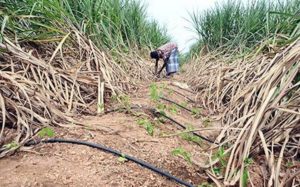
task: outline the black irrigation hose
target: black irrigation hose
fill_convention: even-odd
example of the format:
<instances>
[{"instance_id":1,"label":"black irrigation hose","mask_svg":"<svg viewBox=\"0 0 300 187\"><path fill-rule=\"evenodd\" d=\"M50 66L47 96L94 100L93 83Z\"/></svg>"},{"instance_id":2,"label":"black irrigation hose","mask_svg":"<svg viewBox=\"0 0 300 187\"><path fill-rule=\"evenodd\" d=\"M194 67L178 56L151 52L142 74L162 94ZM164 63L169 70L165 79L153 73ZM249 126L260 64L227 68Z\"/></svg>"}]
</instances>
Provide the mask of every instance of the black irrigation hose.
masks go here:
<instances>
[{"instance_id":1,"label":"black irrigation hose","mask_svg":"<svg viewBox=\"0 0 300 187\"><path fill-rule=\"evenodd\" d=\"M105 111L104 114L108 114L111 113L124 111L128 110L128 108L124 107L119 107L121 108L117 108ZM144 109L143 108L147 109L147 107L137 106L130 106L129 109Z\"/></svg>"},{"instance_id":2,"label":"black irrigation hose","mask_svg":"<svg viewBox=\"0 0 300 187\"><path fill-rule=\"evenodd\" d=\"M171 100L164 97L160 97L160 99L164 100L171 103L176 105L190 112L191 112L193 111L187 108L188 107L182 106L182 105L175 102Z\"/></svg>"},{"instance_id":3,"label":"black irrigation hose","mask_svg":"<svg viewBox=\"0 0 300 187\"><path fill-rule=\"evenodd\" d=\"M122 154L122 153L118 151L102 145L83 141L76 140L58 139L46 139L48 140L36 141L32 141L26 144L27 146L34 145L35 145L41 142L46 143L68 143L72 144L83 145L101 150L115 155L123 157L136 163L163 176L167 177L169 179L173 180L178 183L188 187L193 187L193 185L178 178L165 171L154 166L144 161L128 155Z\"/></svg>"},{"instance_id":4,"label":"black irrigation hose","mask_svg":"<svg viewBox=\"0 0 300 187\"><path fill-rule=\"evenodd\" d=\"M184 129L186 129L186 127L172 118L168 116L161 112L157 111L156 113L157 113L162 116L171 121L179 126ZM215 144L217 144L217 145L219 144L209 139L194 132L192 132L192 134L201 138L207 141L208 142Z\"/></svg>"}]
</instances>

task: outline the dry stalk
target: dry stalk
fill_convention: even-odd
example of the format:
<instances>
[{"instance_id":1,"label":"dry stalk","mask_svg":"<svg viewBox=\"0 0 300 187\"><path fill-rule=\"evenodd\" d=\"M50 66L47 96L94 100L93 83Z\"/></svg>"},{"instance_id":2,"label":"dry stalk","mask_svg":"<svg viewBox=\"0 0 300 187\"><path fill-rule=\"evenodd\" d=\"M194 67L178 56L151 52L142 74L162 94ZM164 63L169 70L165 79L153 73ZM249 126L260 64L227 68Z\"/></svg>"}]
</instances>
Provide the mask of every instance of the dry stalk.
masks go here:
<instances>
[{"instance_id":1,"label":"dry stalk","mask_svg":"<svg viewBox=\"0 0 300 187\"><path fill-rule=\"evenodd\" d=\"M245 166L245 160L253 156L258 154L263 150L269 169L270 180L269 185L279 186L280 182L279 174L281 170L282 159L276 160L275 156L299 155L299 143L300 139L297 135L300 131L300 88L298 80L300 73L300 40L298 40L273 57L263 56L247 57L228 63L226 58L222 59L216 59L213 54L206 55L185 65L184 70L184 79L197 91L204 106L213 113L223 113L222 124L224 128L217 139L222 142L226 142L227 139L233 139L228 149L231 149L224 177L224 185L233 185L242 180L242 176ZM233 128L242 128L243 130L236 130ZM282 149L277 149L279 144ZM277 148L273 147L276 143Z\"/></svg>"},{"instance_id":2,"label":"dry stalk","mask_svg":"<svg viewBox=\"0 0 300 187\"><path fill-rule=\"evenodd\" d=\"M122 54L123 58L121 63L117 61L107 52L101 51L94 43L72 27L66 36L60 42L38 43L38 48L29 46L31 45L11 41L8 37L4 36L4 42L0 47L4 52L0 54L0 123L0 158L15 150L5 145L13 142L19 146L21 146L29 140L34 134L35 129L51 125L64 126L62 127L70 126L70 124L86 125L75 119L81 115L97 115L98 93L98 86L101 93L99 99L100 105L105 104L105 99L113 94L117 94L126 92L140 80L146 80L145 72L150 71L149 66L143 60L135 55L129 55ZM14 134L13 139L7 139L9 134ZM98 83L101 78L101 84Z\"/></svg>"}]
</instances>

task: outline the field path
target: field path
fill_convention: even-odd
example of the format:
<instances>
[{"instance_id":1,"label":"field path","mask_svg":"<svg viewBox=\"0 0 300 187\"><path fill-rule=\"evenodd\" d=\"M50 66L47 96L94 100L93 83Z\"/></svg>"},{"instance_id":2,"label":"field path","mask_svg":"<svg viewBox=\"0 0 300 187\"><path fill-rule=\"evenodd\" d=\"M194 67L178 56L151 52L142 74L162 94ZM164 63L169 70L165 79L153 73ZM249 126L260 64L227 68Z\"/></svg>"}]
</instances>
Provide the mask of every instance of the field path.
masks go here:
<instances>
[{"instance_id":1,"label":"field path","mask_svg":"<svg viewBox=\"0 0 300 187\"><path fill-rule=\"evenodd\" d=\"M93 127L89 128L78 127L70 128L62 128L54 127L55 137L60 138L73 139L87 141L104 145L143 160L171 173L173 175L196 186L208 180L204 171L199 169L199 165L205 165L210 152L206 150L210 144L203 140L197 143L186 140L186 137L171 134L184 130L168 120L161 122L150 113L139 110L129 112L114 112L98 117L80 116L81 120ZM31 149L21 151L9 157L0 160L0 186L94 186L181 186L176 183L130 161L123 162L116 156L91 148L83 146L67 144L40 144ZM190 101L195 99L195 94L179 87L184 84L171 80L164 79L154 83L162 92L164 97L186 106L187 108L195 110L195 104ZM204 127L203 121L205 116L196 117L189 112L164 100L158 100L161 106L166 106L165 113L186 126L196 128ZM141 106L157 107L159 104L151 101L149 88L151 83L146 83L138 88L135 92L130 94L130 105ZM172 154L173 150L180 148L191 154L191 163L187 161L181 156L176 156ZM137 123L147 118L154 126L154 131L153 136L149 135L149 131ZM206 113L202 109L201 113ZM208 136L207 132L203 136Z\"/></svg>"}]
</instances>

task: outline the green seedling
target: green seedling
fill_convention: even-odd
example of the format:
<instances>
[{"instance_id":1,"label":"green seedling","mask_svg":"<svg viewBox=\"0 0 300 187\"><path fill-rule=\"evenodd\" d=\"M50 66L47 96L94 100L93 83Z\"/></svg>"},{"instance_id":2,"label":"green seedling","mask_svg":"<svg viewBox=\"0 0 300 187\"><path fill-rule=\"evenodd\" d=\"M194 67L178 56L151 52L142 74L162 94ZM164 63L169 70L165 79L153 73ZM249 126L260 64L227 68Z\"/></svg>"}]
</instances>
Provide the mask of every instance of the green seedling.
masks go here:
<instances>
[{"instance_id":1,"label":"green seedling","mask_svg":"<svg viewBox=\"0 0 300 187\"><path fill-rule=\"evenodd\" d=\"M120 96L119 97L119 98L123 107L126 108L127 111L130 111L131 107L131 100L129 96L127 95L122 95Z\"/></svg>"},{"instance_id":2,"label":"green seedling","mask_svg":"<svg viewBox=\"0 0 300 187\"><path fill-rule=\"evenodd\" d=\"M13 141L13 142L6 144L3 146L5 149L12 150L16 149L20 146L19 145L17 142Z\"/></svg>"},{"instance_id":3,"label":"green seedling","mask_svg":"<svg viewBox=\"0 0 300 187\"><path fill-rule=\"evenodd\" d=\"M166 114L165 111L167 108L167 106L166 105L162 103L158 103L157 106L158 111L161 113ZM164 123L167 121L163 118L165 117L159 116L158 119L159 122Z\"/></svg>"},{"instance_id":4,"label":"green seedling","mask_svg":"<svg viewBox=\"0 0 300 187\"><path fill-rule=\"evenodd\" d=\"M128 161L125 157L125 155L123 153L118 159L119 162L123 163L127 161Z\"/></svg>"},{"instance_id":5,"label":"green seedling","mask_svg":"<svg viewBox=\"0 0 300 187\"><path fill-rule=\"evenodd\" d=\"M164 122L165 124L167 120L163 117L159 117L158 120L159 122L164 124Z\"/></svg>"},{"instance_id":6,"label":"green seedling","mask_svg":"<svg viewBox=\"0 0 300 187\"><path fill-rule=\"evenodd\" d=\"M191 158L191 153L188 152L181 147L177 148L172 151L172 155L175 156L180 156L189 163L192 163Z\"/></svg>"},{"instance_id":7,"label":"green seedling","mask_svg":"<svg viewBox=\"0 0 300 187\"><path fill-rule=\"evenodd\" d=\"M154 126L149 120L145 119L139 119L137 123L139 124L137 125L140 125L144 127L149 135L152 136L154 135Z\"/></svg>"},{"instance_id":8,"label":"green seedling","mask_svg":"<svg viewBox=\"0 0 300 187\"><path fill-rule=\"evenodd\" d=\"M126 111L130 111L131 107L131 100L129 96L127 95L113 95L111 96L111 100L112 102L116 102L118 101L121 105L121 107L124 107ZM101 107L105 107L100 105L98 106L101 110L103 108Z\"/></svg>"},{"instance_id":9,"label":"green seedling","mask_svg":"<svg viewBox=\"0 0 300 187\"><path fill-rule=\"evenodd\" d=\"M150 98L152 101L157 102L159 100L160 96L157 85L154 83L153 82L150 86Z\"/></svg>"},{"instance_id":10,"label":"green seedling","mask_svg":"<svg viewBox=\"0 0 300 187\"><path fill-rule=\"evenodd\" d=\"M219 167L215 167L214 166L213 171L215 174L220 176L221 174L221 168Z\"/></svg>"},{"instance_id":11,"label":"green seedling","mask_svg":"<svg viewBox=\"0 0 300 187\"><path fill-rule=\"evenodd\" d=\"M254 163L253 159L251 158L246 158L244 161L245 164L242 177L242 185L243 187L247 187L248 182L249 178L249 174L248 169L249 166Z\"/></svg>"},{"instance_id":12,"label":"green seedling","mask_svg":"<svg viewBox=\"0 0 300 187\"><path fill-rule=\"evenodd\" d=\"M289 161L286 163L286 167L290 168L294 166L293 162Z\"/></svg>"},{"instance_id":13,"label":"green seedling","mask_svg":"<svg viewBox=\"0 0 300 187\"><path fill-rule=\"evenodd\" d=\"M199 144L201 143L202 139L200 137L196 136L191 133L183 133L182 135L181 133L181 138L187 141L193 142Z\"/></svg>"},{"instance_id":14,"label":"green seedling","mask_svg":"<svg viewBox=\"0 0 300 187\"><path fill-rule=\"evenodd\" d=\"M247 167L246 169L245 167L243 172L242 179L242 185L243 187L247 187L248 182L249 178L249 175Z\"/></svg>"},{"instance_id":15,"label":"green seedling","mask_svg":"<svg viewBox=\"0 0 300 187\"><path fill-rule=\"evenodd\" d=\"M173 90L169 88L167 88L167 90L168 96L172 96L174 94L174 90Z\"/></svg>"},{"instance_id":16,"label":"green seedling","mask_svg":"<svg viewBox=\"0 0 300 187\"><path fill-rule=\"evenodd\" d=\"M214 186L206 182L203 183L197 186L198 187L212 187Z\"/></svg>"},{"instance_id":17,"label":"green seedling","mask_svg":"<svg viewBox=\"0 0 300 187\"><path fill-rule=\"evenodd\" d=\"M48 127L46 127L42 129L38 132L38 136L41 138L44 138L49 137L50 138L55 136L55 133L53 129Z\"/></svg>"},{"instance_id":18,"label":"green seedling","mask_svg":"<svg viewBox=\"0 0 300 187\"><path fill-rule=\"evenodd\" d=\"M159 116L158 120L162 123L165 123L167 121L163 116ZM163 110L159 110L159 111L162 115L166 115L165 111Z\"/></svg>"},{"instance_id":19,"label":"green seedling","mask_svg":"<svg viewBox=\"0 0 300 187\"><path fill-rule=\"evenodd\" d=\"M165 111L161 110L158 111L163 115L167 115Z\"/></svg>"},{"instance_id":20,"label":"green seedling","mask_svg":"<svg viewBox=\"0 0 300 187\"><path fill-rule=\"evenodd\" d=\"M180 135L182 139L193 142L199 144L201 143L202 139L199 137L194 135L194 134L190 132L187 132L183 133ZM189 125L188 123L187 128L186 130L189 131L193 131L194 129L194 127L190 124Z\"/></svg>"},{"instance_id":21,"label":"green seedling","mask_svg":"<svg viewBox=\"0 0 300 187\"><path fill-rule=\"evenodd\" d=\"M182 107L187 107L188 105L188 103L186 102L181 102L180 105L184 106Z\"/></svg>"},{"instance_id":22,"label":"green seedling","mask_svg":"<svg viewBox=\"0 0 300 187\"><path fill-rule=\"evenodd\" d=\"M223 146L221 147L220 147L218 151L213 155L213 159L215 160L219 160L220 165L218 166L220 167L217 167L213 168L214 173L218 175L221 175L221 173L224 169L226 167L228 156L225 152L225 150Z\"/></svg>"},{"instance_id":23,"label":"green seedling","mask_svg":"<svg viewBox=\"0 0 300 187\"><path fill-rule=\"evenodd\" d=\"M164 83L162 84L158 87L162 90L166 89L167 88L167 84Z\"/></svg>"},{"instance_id":24,"label":"green seedling","mask_svg":"<svg viewBox=\"0 0 300 187\"><path fill-rule=\"evenodd\" d=\"M207 127L211 125L211 120L209 118L205 118L203 121L204 128L205 127Z\"/></svg>"},{"instance_id":25,"label":"green seedling","mask_svg":"<svg viewBox=\"0 0 300 187\"><path fill-rule=\"evenodd\" d=\"M148 121L147 119L146 119L140 119L137 121L138 125L144 126L143 125L149 122Z\"/></svg>"},{"instance_id":26,"label":"green seedling","mask_svg":"<svg viewBox=\"0 0 300 187\"><path fill-rule=\"evenodd\" d=\"M112 95L110 99L111 99L111 102L115 102L119 100L117 99L120 98L116 95Z\"/></svg>"},{"instance_id":27,"label":"green seedling","mask_svg":"<svg viewBox=\"0 0 300 187\"><path fill-rule=\"evenodd\" d=\"M157 109L160 110L165 111L163 110L167 109L167 106L166 105L162 103L158 103L157 105Z\"/></svg>"},{"instance_id":28,"label":"green seedling","mask_svg":"<svg viewBox=\"0 0 300 187\"><path fill-rule=\"evenodd\" d=\"M214 154L213 158L214 160L218 159L220 162L223 168L224 167L225 167L227 163L227 153L226 155L225 150L223 146L222 147L221 146L216 154Z\"/></svg>"},{"instance_id":29,"label":"green seedling","mask_svg":"<svg viewBox=\"0 0 300 187\"><path fill-rule=\"evenodd\" d=\"M254 163L253 159L251 158L246 158L244 162L246 167L247 167Z\"/></svg>"},{"instance_id":30,"label":"green seedling","mask_svg":"<svg viewBox=\"0 0 300 187\"><path fill-rule=\"evenodd\" d=\"M154 126L150 123L151 124L147 124L145 128L146 128L146 130L150 136L153 136L154 132Z\"/></svg>"},{"instance_id":31,"label":"green seedling","mask_svg":"<svg viewBox=\"0 0 300 187\"><path fill-rule=\"evenodd\" d=\"M199 108L192 108L191 110L193 115L199 115L201 111Z\"/></svg>"},{"instance_id":32,"label":"green seedling","mask_svg":"<svg viewBox=\"0 0 300 187\"><path fill-rule=\"evenodd\" d=\"M192 115L196 118L199 118L201 115L201 109L197 108L192 108L191 111L192 111Z\"/></svg>"},{"instance_id":33,"label":"green seedling","mask_svg":"<svg viewBox=\"0 0 300 187\"><path fill-rule=\"evenodd\" d=\"M178 109L176 105L172 104L172 105L168 107L168 109L171 113L176 114L178 113Z\"/></svg>"}]
</instances>

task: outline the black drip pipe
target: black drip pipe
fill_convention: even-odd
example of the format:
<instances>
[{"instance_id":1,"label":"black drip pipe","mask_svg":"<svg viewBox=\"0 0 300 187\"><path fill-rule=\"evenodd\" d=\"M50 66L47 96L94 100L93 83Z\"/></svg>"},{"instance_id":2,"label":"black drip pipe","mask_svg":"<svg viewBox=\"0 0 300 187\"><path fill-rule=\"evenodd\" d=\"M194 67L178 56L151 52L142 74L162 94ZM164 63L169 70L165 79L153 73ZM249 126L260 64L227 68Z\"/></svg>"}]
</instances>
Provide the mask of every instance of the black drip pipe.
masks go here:
<instances>
[{"instance_id":1,"label":"black drip pipe","mask_svg":"<svg viewBox=\"0 0 300 187\"><path fill-rule=\"evenodd\" d=\"M122 154L122 153L118 151L102 145L89 142L82 141L78 140L58 139L45 139L47 140L36 141L32 141L25 144L27 146L36 145L41 142L44 143L66 143L79 145L83 145L94 148L119 156L126 158L126 159L134 162L144 167L170 179L178 183L188 187L193 187L193 185L178 178L172 175L168 172L158 168L144 161L128 155Z\"/></svg>"},{"instance_id":2,"label":"black drip pipe","mask_svg":"<svg viewBox=\"0 0 300 187\"><path fill-rule=\"evenodd\" d=\"M179 126L184 129L186 129L186 127L172 118L161 112L157 111L156 110L156 114L160 115L171 121ZM211 143L216 144L218 145L219 144L209 139L194 132L192 132L192 134L201 138L204 140L206 140L206 141Z\"/></svg>"},{"instance_id":3,"label":"black drip pipe","mask_svg":"<svg viewBox=\"0 0 300 187\"><path fill-rule=\"evenodd\" d=\"M192 112L192 110L191 110L186 107L184 107L184 106L173 101L164 97L160 97L160 99L164 100L171 103L176 105L190 112Z\"/></svg>"}]
</instances>

